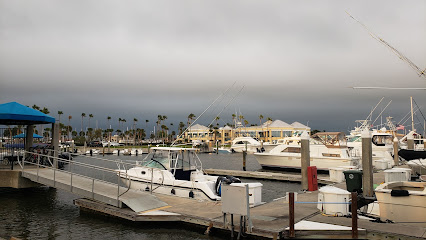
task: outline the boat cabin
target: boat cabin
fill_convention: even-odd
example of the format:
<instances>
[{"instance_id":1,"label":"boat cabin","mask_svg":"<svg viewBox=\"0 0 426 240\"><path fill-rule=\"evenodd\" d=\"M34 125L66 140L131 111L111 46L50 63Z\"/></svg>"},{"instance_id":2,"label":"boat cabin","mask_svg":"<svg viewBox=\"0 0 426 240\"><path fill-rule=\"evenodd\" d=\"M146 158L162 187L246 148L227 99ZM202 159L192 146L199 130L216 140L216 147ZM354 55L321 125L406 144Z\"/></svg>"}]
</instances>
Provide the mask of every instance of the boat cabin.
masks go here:
<instances>
[{"instance_id":1,"label":"boat cabin","mask_svg":"<svg viewBox=\"0 0 426 240\"><path fill-rule=\"evenodd\" d=\"M196 154L197 149L193 148L164 147L153 147L147 157L146 157L142 166L164 170L168 170L174 175L175 179L182 180L190 180L191 173L197 169L202 169L202 165L200 160Z\"/></svg>"}]
</instances>

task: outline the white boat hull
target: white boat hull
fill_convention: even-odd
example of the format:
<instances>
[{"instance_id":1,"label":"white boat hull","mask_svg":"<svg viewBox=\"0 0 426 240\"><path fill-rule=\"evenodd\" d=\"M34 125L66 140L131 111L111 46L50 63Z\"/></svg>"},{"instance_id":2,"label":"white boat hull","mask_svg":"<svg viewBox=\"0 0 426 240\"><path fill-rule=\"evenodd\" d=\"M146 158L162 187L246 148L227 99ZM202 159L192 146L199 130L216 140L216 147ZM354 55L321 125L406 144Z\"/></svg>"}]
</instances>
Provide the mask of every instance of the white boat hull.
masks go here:
<instances>
[{"instance_id":1,"label":"white boat hull","mask_svg":"<svg viewBox=\"0 0 426 240\"><path fill-rule=\"evenodd\" d=\"M266 154L254 154L258 162L262 167L281 168L292 168L301 169L301 159L300 154L294 153L288 153L290 154L275 155L277 154L272 155ZM310 166L316 166L318 170L329 170L329 168L340 166L358 166L358 159L345 159L329 157L311 157L310 162Z\"/></svg>"},{"instance_id":2,"label":"white boat hull","mask_svg":"<svg viewBox=\"0 0 426 240\"><path fill-rule=\"evenodd\" d=\"M380 219L383 221L390 220L396 222L404 222L417 223L426 228L425 216L426 218L426 183L422 182L391 182L383 184L376 188L375 192L380 208ZM409 194L408 196L391 196L392 189L407 190Z\"/></svg>"}]
</instances>

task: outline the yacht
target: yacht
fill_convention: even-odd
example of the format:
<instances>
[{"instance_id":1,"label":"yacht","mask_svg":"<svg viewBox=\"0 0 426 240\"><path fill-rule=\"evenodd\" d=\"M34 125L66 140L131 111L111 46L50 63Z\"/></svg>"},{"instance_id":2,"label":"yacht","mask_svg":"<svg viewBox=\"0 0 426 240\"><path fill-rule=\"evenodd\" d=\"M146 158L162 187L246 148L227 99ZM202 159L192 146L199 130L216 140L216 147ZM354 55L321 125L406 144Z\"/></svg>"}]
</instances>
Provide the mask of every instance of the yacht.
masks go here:
<instances>
[{"instance_id":1,"label":"yacht","mask_svg":"<svg viewBox=\"0 0 426 240\"><path fill-rule=\"evenodd\" d=\"M352 157L346 144L345 135L341 132L322 132L314 135L310 141L310 166L316 166L318 170L329 170L330 167L345 166L360 166L359 157ZM268 152L254 153L254 155L261 166L265 168L269 167L276 168L301 168L301 145L297 144L280 144Z\"/></svg>"},{"instance_id":2,"label":"yacht","mask_svg":"<svg viewBox=\"0 0 426 240\"><path fill-rule=\"evenodd\" d=\"M273 147L277 146L276 144L272 144L268 142L261 142L251 137L236 137L232 142L231 147L232 148L230 148L232 152L241 152L246 151L249 153L253 153L257 152L268 151L272 149Z\"/></svg>"},{"instance_id":3,"label":"yacht","mask_svg":"<svg viewBox=\"0 0 426 240\"><path fill-rule=\"evenodd\" d=\"M389 162L393 165L394 164L392 155L393 153L393 135L387 132L385 128L378 130L374 130L371 132L372 140L372 156L373 160L385 160ZM362 140L361 135L359 132L358 134L347 136L347 145L350 150L351 155L357 157L362 157Z\"/></svg>"},{"instance_id":4,"label":"yacht","mask_svg":"<svg viewBox=\"0 0 426 240\"><path fill-rule=\"evenodd\" d=\"M118 169L117 174L129 188L144 191L149 191L156 193L177 196L187 198L193 198L198 200L221 201L221 188L222 184L240 183L240 179L230 176L225 177L206 175L203 171L202 164L196 153L199 149L193 148L165 147L153 147L142 163L137 163L135 167L128 169ZM256 186L262 186L259 182Z\"/></svg>"}]
</instances>

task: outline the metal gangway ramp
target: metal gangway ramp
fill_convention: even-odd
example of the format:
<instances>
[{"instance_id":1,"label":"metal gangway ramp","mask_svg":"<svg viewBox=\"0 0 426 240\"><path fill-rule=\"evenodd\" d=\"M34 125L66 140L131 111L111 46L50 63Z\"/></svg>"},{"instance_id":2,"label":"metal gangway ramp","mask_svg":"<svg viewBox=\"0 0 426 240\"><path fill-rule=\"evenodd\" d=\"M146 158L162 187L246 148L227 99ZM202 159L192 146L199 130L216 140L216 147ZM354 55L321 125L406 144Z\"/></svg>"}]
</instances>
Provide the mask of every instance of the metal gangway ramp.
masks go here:
<instances>
[{"instance_id":1,"label":"metal gangway ramp","mask_svg":"<svg viewBox=\"0 0 426 240\"><path fill-rule=\"evenodd\" d=\"M127 206L136 212L142 212L167 206L167 204L148 192L130 189L130 181L125 184L121 183L122 179L119 172L115 171L116 169L71 160L70 154L69 159L55 158L48 153L44 154L33 152L29 152L21 151L22 158L18 157L18 163L22 170L22 176L34 182L51 187L67 191L88 199L104 203L121 208ZM93 160L114 163L119 167L128 169L132 164L121 161L91 157L87 159ZM95 177L83 175L81 169L86 169L86 172L101 172L103 176L107 175L110 179L115 179L116 183ZM63 169L57 169L58 163L67 166ZM75 170L80 168L80 173Z\"/></svg>"}]
</instances>

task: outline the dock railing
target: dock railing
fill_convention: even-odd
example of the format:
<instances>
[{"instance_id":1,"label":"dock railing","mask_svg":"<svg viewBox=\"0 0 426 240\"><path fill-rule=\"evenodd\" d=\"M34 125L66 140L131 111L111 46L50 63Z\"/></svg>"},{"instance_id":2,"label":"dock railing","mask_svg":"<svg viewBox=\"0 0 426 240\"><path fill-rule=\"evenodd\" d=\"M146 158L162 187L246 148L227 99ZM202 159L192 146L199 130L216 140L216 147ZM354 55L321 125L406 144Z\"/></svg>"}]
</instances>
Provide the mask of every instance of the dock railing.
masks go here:
<instances>
[{"instance_id":1,"label":"dock railing","mask_svg":"<svg viewBox=\"0 0 426 240\"><path fill-rule=\"evenodd\" d=\"M128 169L139 165L138 163L117 159L118 160L113 160L90 156L79 155L85 158L79 158L79 161L72 160L71 154L68 154L68 159L53 156L54 150L46 149L47 151L42 153L22 150L18 154L17 159L17 163L20 167L23 173L30 172L34 174L35 169L36 171L36 181L38 181L41 176L41 172L46 169L53 171L52 187L56 187L59 184L63 185L65 184L69 186L68 191L75 193L73 190L75 186L75 180L78 176L79 179L85 179L86 186L90 181L91 191L91 196L83 196L94 199L97 193L96 184L101 183L116 186L116 206L119 207L120 197L130 189L131 184L130 177L127 173ZM151 168L152 177L154 171L158 171L159 169ZM65 176L69 177L66 183L63 182ZM122 179L128 179L127 183L123 183ZM62 182L58 183L59 177L60 174ZM139 179L135 176L132 176L131 179ZM59 157L63 152L58 151ZM151 186L151 194L153 190ZM87 163L88 160L92 163Z\"/></svg>"}]
</instances>

